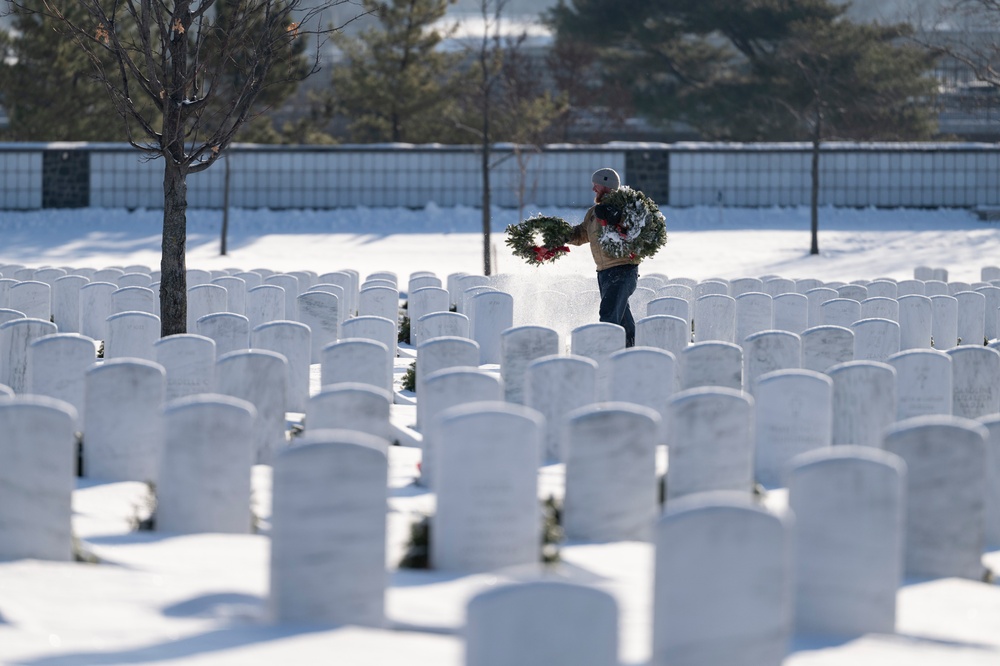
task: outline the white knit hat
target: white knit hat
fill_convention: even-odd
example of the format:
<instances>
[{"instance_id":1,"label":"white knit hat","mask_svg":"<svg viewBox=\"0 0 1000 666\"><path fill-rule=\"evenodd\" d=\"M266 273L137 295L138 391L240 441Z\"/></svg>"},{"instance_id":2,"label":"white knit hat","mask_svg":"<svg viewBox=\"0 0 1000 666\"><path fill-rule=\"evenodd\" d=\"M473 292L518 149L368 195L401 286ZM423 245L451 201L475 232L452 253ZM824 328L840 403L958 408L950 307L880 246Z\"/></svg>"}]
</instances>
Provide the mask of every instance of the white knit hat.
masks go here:
<instances>
[{"instance_id":1,"label":"white knit hat","mask_svg":"<svg viewBox=\"0 0 1000 666\"><path fill-rule=\"evenodd\" d=\"M601 168L594 172L592 178L592 182L595 184L604 186L612 190L618 189L621 183L619 175L616 171L610 168Z\"/></svg>"}]
</instances>

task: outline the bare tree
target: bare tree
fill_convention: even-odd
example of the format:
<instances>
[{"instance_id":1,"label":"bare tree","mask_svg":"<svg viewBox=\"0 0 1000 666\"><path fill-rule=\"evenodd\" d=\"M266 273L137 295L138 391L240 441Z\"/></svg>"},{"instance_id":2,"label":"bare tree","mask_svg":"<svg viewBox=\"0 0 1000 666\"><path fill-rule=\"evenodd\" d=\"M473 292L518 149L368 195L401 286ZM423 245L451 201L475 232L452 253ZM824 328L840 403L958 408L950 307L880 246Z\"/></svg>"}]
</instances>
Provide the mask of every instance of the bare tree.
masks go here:
<instances>
[{"instance_id":1,"label":"bare tree","mask_svg":"<svg viewBox=\"0 0 1000 666\"><path fill-rule=\"evenodd\" d=\"M541 75L523 54L527 34L510 31L504 23L504 14L509 0L480 0L482 31L467 54L470 65L470 82L467 95L460 102L456 125L476 137L479 146L482 189L481 195L484 275L490 275L492 271L491 236L492 170L505 160L516 159L521 173L517 189L519 201L523 207L527 184L526 178L528 161L555 121L566 110L563 97L555 97L541 85ZM493 147L498 140L514 143L514 150L497 157Z\"/></svg>"},{"instance_id":2,"label":"bare tree","mask_svg":"<svg viewBox=\"0 0 1000 666\"><path fill-rule=\"evenodd\" d=\"M492 113L496 95L502 79L503 46L502 41L502 16L508 0L481 0L480 7L483 24L482 36L475 57L475 67L478 77L478 85L476 91L477 109L480 115L479 132L482 187L481 203L482 213L483 257L484 275L492 275L491 236L491 150L493 139L493 120Z\"/></svg>"},{"instance_id":3,"label":"bare tree","mask_svg":"<svg viewBox=\"0 0 1000 666\"><path fill-rule=\"evenodd\" d=\"M160 295L162 336L186 332L187 304L185 244L186 240L187 176L206 170L219 159L240 128L262 112L261 103L269 89L297 82L318 71L321 49L326 36L338 28L324 25L327 13L350 0L321 0L317 5L295 0L175 0L169 4L150 0L70 0L74 6L86 11L69 13L65 0L12 0L19 9L41 13L55 19L61 33L86 52L125 124L128 142L151 159L164 159L163 193L164 197ZM303 67L301 40L314 38L313 52Z\"/></svg>"}]
</instances>

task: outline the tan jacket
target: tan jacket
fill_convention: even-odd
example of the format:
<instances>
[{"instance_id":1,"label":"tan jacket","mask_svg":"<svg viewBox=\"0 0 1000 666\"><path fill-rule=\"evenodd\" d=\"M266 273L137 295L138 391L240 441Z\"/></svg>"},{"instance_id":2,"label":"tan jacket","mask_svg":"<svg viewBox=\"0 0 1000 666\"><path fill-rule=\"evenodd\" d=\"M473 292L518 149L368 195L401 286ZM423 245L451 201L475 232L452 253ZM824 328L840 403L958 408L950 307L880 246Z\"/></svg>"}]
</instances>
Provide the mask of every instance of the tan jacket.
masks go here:
<instances>
[{"instance_id":1,"label":"tan jacket","mask_svg":"<svg viewBox=\"0 0 1000 666\"><path fill-rule=\"evenodd\" d=\"M599 241L603 228L600 220L596 217L593 205L587 212L582 223L573 227L568 243L579 246L589 241L591 250L596 266L597 272L620 265L639 264L641 259L618 258L608 255L602 248Z\"/></svg>"}]
</instances>

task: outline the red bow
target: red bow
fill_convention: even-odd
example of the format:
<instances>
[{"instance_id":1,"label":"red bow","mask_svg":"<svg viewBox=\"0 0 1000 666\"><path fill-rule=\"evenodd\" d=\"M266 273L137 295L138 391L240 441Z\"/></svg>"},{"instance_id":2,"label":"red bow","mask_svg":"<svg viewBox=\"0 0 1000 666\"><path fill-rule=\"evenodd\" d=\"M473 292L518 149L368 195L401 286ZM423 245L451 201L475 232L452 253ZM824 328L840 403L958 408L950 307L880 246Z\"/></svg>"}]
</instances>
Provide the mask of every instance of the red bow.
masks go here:
<instances>
[{"instance_id":1,"label":"red bow","mask_svg":"<svg viewBox=\"0 0 1000 666\"><path fill-rule=\"evenodd\" d=\"M543 247L534 247L533 249L536 261L541 262L553 259L561 252L569 252L569 247L563 246L558 248L550 249Z\"/></svg>"}]
</instances>

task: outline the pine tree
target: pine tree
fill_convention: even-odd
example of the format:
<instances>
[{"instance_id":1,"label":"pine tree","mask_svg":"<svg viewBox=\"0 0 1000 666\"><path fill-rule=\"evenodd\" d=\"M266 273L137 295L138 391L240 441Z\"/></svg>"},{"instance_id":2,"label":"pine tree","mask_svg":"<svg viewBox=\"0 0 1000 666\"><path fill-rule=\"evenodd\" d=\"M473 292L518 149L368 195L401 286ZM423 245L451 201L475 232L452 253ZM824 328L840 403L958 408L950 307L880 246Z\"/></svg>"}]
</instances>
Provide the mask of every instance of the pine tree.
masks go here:
<instances>
[{"instance_id":1,"label":"pine tree","mask_svg":"<svg viewBox=\"0 0 1000 666\"><path fill-rule=\"evenodd\" d=\"M106 88L96 77L91 62L75 43L57 31L58 21L49 16L20 9L15 6L12 10L14 17L12 34L0 29L0 53L7 55L7 64L0 64L0 91L10 119L9 127L0 133L5 141L123 141L126 137L124 122L117 114ZM69 3L65 12L78 20L86 18L83 9L75 3Z\"/></svg>"},{"instance_id":2,"label":"pine tree","mask_svg":"<svg viewBox=\"0 0 1000 666\"><path fill-rule=\"evenodd\" d=\"M351 139L360 142L392 141L417 143L440 140L452 131L447 118L456 83L455 73L459 55L438 50L445 34L434 25L443 18L451 0L363 0L364 9L377 17L378 25L364 30L357 38L338 34L334 40L344 53L344 60L333 69L332 81L337 110L348 119Z\"/></svg>"},{"instance_id":3,"label":"pine tree","mask_svg":"<svg viewBox=\"0 0 1000 666\"><path fill-rule=\"evenodd\" d=\"M935 130L934 113L935 80L930 76L933 56L904 42L910 30L904 25L877 26L852 23L845 16L845 7L826 0L760 0L752 3L727 0L627 0L614 10L599 0L574 0L570 5L560 4L550 18L563 38L594 42L605 75L626 83L640 112L654 121L682 121L696 128L704 138L730 140L811 140L813 147L812 174L811 253L817 253L820 142L831 139L891 140L928 138Z\"/></svg>"}]
</instances>

